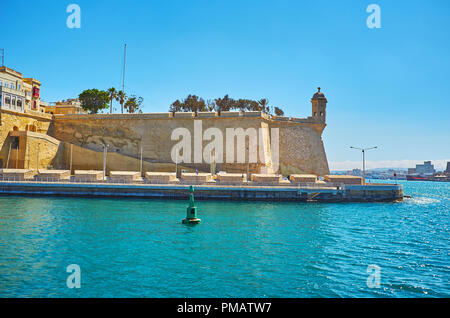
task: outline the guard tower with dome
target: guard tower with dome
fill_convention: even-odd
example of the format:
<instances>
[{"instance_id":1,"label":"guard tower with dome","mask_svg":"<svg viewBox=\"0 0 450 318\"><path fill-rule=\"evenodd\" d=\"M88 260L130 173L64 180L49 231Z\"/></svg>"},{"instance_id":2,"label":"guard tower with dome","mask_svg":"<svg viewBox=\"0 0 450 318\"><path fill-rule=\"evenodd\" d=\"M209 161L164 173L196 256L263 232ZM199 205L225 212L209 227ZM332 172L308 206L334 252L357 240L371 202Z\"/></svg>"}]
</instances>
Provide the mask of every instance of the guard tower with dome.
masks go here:
<instances>
[{"instance_id":1,"label":"guard tower with dome","mask_svg":"<svg viewBox=\"0 0 450 318\"><path fill-rule=\"evenodd\" d=\"M326 120L326 108L327 100L320 87L318 87L318 91L314 94L311 100L312 106L312 118L317 122L325 124Z\"/></svg>"}]
</instances>

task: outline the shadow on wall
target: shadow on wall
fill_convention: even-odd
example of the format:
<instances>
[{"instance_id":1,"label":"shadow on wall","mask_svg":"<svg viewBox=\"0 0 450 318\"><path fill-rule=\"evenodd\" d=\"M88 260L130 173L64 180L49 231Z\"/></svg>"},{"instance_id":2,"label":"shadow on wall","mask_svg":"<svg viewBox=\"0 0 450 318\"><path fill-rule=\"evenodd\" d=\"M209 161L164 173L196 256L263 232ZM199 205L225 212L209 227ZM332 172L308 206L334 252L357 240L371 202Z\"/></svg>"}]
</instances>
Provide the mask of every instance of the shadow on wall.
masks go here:
<instances>
[{"instance_id":1,"label":"shadow on wall","mask_svg":"<svg viewBox=\"0 0 450 318\"><path fill-rule=\"evenodd\" d=\"M37 145L39 144L40 153L39 164L39 169L46 169L50 168L55 169L65 169L65 159L64 155L65 143L61 142L58 145L56 149L52 148L56 145L42 140L28 137L18 137L8 134L0 150L0 168L9 168L13 169L17 168L36 169L37 165L36 165L38 156L37 151Z\"/></svg>"},{"instance_id":2,"label":"shadow on wall","mask_svg":"<svg viewBox=\"0 0 450 318\"><path fill-rule=\"evenodd\" d=\"M1 149L0 150L0 159L1 163L0 167L3 168L15 168L17 164L17 160L13 158L17 153L17 149L19 146L19 138L17 137L13 137L8 134L4 141ZM8 164L8 155L9 157L9 167L5 166Z\"/></svg>"},{"instance_id":3,"label":"shadow on wall","mask_svg":"<svg viewBox=\"0 0 450 318\"><path fill-rule=\"evenodd\" d=\"M54 157L51 161L51 165L53 169L64 169L66 168L65 155L65 149L67 148L66 143L62 142L60 142L58 146L58 148Z\"/></svg>"},{"instance_id":4,"label":"shadow on wall","mask_svg":"<svg viewBox=\"0 0 450 318\"><path fill-rule=\"evenodd\" d=\"M65 169L70 169L71 155L72 157L72 174L74 170L103 170L103 163L104 153L92 150L68 143L65 143L64 154ZM107 174L111 171L140 171L140 159L138 159L115 152L107 152L106 167ZM167 172L175 172L175 164L168 162L150 162L143 158L143 173L148 171ZM186 166L178 165L179 170L183 169L193 173L196 170Z\"/></svg>"}]
</instances>

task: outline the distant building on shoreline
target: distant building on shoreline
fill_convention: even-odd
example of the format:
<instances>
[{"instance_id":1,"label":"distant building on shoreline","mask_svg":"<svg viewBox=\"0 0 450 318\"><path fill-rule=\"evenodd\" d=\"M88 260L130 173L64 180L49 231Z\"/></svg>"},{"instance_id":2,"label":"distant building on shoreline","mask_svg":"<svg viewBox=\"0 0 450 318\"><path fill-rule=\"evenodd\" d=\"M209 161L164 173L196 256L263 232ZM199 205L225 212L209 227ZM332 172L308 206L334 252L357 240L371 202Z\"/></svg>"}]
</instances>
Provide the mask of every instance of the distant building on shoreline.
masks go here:
<instances>
[{"instance_id":1,"label":"distant building on shoreline","mask_svg":"<svg viewBox=\"0 0 450 318\"><path fill-rule=\"evenodd\" d=\"M416 167L414 168L408 168L408 174L410 175L414 174L423 175L431 175L435 173L437 171L434 169L434 165L431 164L431 161L426 161L422 164L416 164Z\"/></svg>"}]
</instances>

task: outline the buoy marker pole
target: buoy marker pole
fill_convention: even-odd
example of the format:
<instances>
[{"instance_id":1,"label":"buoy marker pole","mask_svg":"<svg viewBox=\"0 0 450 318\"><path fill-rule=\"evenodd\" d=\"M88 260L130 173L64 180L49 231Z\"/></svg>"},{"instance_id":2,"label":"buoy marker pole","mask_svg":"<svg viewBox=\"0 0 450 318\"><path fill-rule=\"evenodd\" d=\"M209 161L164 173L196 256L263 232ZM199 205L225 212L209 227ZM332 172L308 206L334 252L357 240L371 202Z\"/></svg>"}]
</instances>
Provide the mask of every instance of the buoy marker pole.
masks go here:
<instances>
[{"instance_id":1,"label":"buoy marker pole","mask_svg":"<svg viewBox=\"0 0 450 318\"><path fill-rule=\"evenodd\" d=\"M189 206L187 207L186 218L182 220L182 223L187 224L196 224L200 223L201 219L197 218L197 208L195 207L194 194L194 187L191 185L189 189L190 195L189 202Z\"/></svg>"}]
</instances>

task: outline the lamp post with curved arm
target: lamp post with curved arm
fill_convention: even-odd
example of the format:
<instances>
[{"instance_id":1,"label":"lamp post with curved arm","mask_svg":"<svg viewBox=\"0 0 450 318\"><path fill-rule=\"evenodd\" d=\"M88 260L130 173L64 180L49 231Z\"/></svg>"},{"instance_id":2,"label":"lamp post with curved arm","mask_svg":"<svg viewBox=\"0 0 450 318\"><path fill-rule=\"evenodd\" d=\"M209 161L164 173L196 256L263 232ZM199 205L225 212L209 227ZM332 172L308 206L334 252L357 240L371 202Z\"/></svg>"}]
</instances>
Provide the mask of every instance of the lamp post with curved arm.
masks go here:
<instances>
[{"instance_id":1,"label":"lamp post with curved arm","mask_svg":"<svg viewBox=\"0 0 450 318\"><path fill-rule=\"evenodd\" d=\"M350 148L353 149L360 150L362 151L363 165L363 184L365 184L365 152L368 150L377 149L377 146L368 148L360 148L351 146Z\"/></svg>"}]
</instances>

